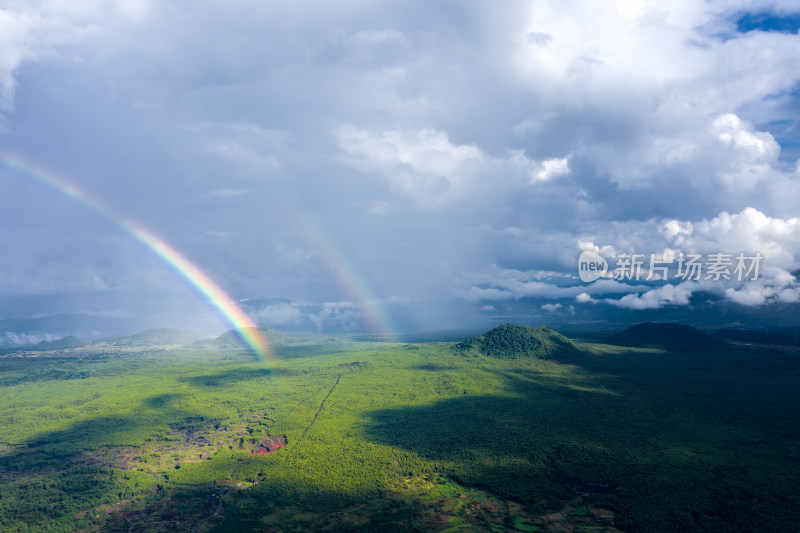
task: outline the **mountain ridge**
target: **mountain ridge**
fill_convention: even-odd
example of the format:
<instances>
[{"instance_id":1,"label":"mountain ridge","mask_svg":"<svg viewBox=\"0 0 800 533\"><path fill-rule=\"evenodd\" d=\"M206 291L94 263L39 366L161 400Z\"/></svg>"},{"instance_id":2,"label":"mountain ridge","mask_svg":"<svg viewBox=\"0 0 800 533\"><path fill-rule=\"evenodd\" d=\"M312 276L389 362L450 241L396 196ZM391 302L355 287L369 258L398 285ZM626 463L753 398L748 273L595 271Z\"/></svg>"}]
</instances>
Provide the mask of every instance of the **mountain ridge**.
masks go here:
<instances>
[{"instance_id":1,"label":"mountain ridge","mask_svg":"<svg viewBox=\"0 0 800 533\"><path fill-rule=\"evenodd\" d=\"M672 323L644 322L630 327L609 337L607 343L623 346L663 349L671 351L689 352L723 348L729 346L727 342L690 326Z\"/></svg>"}]
</instances>

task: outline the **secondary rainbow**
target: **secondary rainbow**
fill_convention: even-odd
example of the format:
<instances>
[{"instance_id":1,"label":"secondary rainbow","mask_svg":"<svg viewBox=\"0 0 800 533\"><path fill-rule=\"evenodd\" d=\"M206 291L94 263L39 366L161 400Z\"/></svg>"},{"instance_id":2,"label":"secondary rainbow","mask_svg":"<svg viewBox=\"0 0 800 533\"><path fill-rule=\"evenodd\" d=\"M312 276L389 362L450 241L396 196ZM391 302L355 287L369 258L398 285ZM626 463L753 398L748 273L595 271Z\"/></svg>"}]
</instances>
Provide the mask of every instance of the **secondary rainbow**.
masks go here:
<instances>
[{"instance_id":1,"label":"secondary rainbow","mask_svg":"<svg viewBox=\"0 0 800 533\"><path fill-rule=\"evenodd\" d=\"M110 209L75 186L50 172L37 168L18 157L0 153L0 162L3 166L43 184L76 201L118 226L162 260L199 292L215 307L220 314L236 331L258 360L262 362L273 355L272 349L251 318L207 275L197 266L160 238L136 222L119 218L113 215Z\"/></svg>"},{"instance_id":2,"label":"secondary rainbow","mask_svg":"<svg viewBox=\"0 0 800 533\"><path fill-rule=\"evenodd\" d=\"M336 245L334 240L313 217L310 213L306 213L303 217L299 218L300 226L304 228L305 235L315 249L321 253L331 271L352 300L361 306L371 330L390 342L398 342L398 332L384 311L381 301L371 292L370 285L356 267L347 259L347 255Z\"/></svg>"}]
</instances>

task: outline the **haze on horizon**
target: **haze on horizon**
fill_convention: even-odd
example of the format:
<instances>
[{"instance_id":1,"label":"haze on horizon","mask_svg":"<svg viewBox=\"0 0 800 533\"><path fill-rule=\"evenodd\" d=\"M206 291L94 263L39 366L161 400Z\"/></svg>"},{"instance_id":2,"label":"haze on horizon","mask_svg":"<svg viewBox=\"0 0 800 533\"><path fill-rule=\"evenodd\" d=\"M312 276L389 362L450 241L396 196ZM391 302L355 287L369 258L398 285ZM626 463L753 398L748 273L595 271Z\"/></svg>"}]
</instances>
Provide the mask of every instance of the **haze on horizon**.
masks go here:
<instances>
[{"instance_id":1,"label":"haze on horizon","mask_svg":"<svg viewBox=\"0 0 800 533\"><path fill-rule=\"evenodd\" d=\"M502 323L590 324L609 319L631 322L649 320L797 326L800 265L800 5L789 1L563 2L404 2L400 6L362 2L185 2L11 1L0 5L0 158L18 158L85 191L121 220L134 220L171 244L219 284L261 325L281 329L425 331ZM0 164L0 319L79 314L145 327L166 326L218 332L227 328L200 294L114 222L36 180ZM763 254L758 279L578 280L577 259L582 250L593 250L613 263L622 254Z\"/></svg>"}]
</instances>

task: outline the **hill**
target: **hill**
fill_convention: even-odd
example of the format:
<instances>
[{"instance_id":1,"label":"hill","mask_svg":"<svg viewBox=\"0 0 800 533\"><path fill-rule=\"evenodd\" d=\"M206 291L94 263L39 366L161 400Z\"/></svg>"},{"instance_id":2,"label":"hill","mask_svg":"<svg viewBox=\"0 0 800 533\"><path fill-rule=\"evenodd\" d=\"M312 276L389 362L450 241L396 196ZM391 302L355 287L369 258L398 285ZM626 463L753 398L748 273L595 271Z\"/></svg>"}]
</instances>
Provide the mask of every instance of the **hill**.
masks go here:
<instances>
[{"instance_id":1,"label":"hill","mask_svg":"<svg viewBox=\"0 0 800 533\"><path fill-rule=\"evenodd\" d=\"M686 352L725 348L729 344L721 340L690 326L667 323L658 323L651 322L638 324L612 336L608 339L608 343L624 346L664 349L665 350Z\"/></svg>"},{"instance_id":2,"label":"hill","mask_svg":"<svg viewBox=\"0 0 800 533\"><path fill-rule=\"evenodd\" d=\"M507 324L497 327L479 336L468 339L453 346L453 351L460 355L476 355L481 354L491 357L507 359L511 358L532 357L546 359L572 355L578 352L577 348L568 338L545 326L535 327Z\"/></svg>"},{"instance_id":3,"label":"hill","mask_svg":"<svg viewBox=\"0 0 800 533\"><path fill-rule=\"evenodd\" d=\"M169 328L154 328L145 330L130 336L122 335L118 335L99 338L92 342L92 344L99 345L108 345L118 347L128 347L133 348L150 347L183 346L205 338L204 336L194 332L185 330Z\"/></svg>"},{"instance_id":4,"label":"hill","mask_svg":"<svg viewBox=\"0 0 800 533\"><path fill-rule=\"evenodd\" d=\"M136 346L169 345L185 345L202 339L201 335L194 332L184 330L168 328L157 328L146 330L126 338L118 343L121 345Z\"/></svg>"},{"instance_id":5,"label":"hill","mask_svg":"<svg viewBox=\"0 0 800 533\"><path fill-rule=\"evenodd\" d=\"M47 341L42 341L30 348L37 351L55 350L73 348L82 347L88 344L87 342L79 338L72 336L68 336L57 340Z\"/></svg>"},{"instance_id":6,"label":"hill","mask_svg":"<svg viewBox=\"0 0 800 533\"><path fill-rule=\"evenodd\" d=\"M199 340L187 346L193 349L247 349L240 335L239 330L231 330L222 334L215 338ZM272 346L281 346L291 343L290 338L275 330L268 328L257 328L262 336L267 339Z\"/></svg>"},{"instance_id":7,"label":"hill","mask_svg":"<svg viewBox=\"0 0 800 533\"><path fill-rule=\"evenodd\" d=\"M0 348L0 355L28 351L33 352L48 351L63 350L87 346L88 342L73 336L66 337L54 340L47 340L34 344L19 346L4 347Z\"/></svg>"}]
</instances>

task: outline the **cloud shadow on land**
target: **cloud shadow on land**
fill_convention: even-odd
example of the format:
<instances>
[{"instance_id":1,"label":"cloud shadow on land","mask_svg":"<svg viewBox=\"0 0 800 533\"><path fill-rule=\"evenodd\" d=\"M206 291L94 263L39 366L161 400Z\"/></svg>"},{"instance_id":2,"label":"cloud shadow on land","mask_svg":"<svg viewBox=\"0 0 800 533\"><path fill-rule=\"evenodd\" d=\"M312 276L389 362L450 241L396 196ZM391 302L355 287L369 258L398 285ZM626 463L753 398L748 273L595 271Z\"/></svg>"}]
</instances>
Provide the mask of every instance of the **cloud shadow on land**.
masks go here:
<instances>
[{"instance_id":1,"label":"cloud shadow on land","mask_svg":"<svg viewBox=\"0 0 800 533\"><path fill-rule=\"evenodd\" d=\"M800 503L791 488L791 475L785 472L785 457L778 461L774 454L798 439L797 430L783 430L797 414L797 408L785 404L790 384L784 379L773 384L743 373L737 379L741 388L751 393L739 399L730 388L731 376L750 370L735 368L722 357L711 358L702 365L690 364L690 356L674 354L659 357L638 353L628 366L620 364L620 357L610 354L609 361L586 354L583 364L575 357L576 374L554 377L527 370L501 373L507 386L491 395L454 397L423 405L378 410L367 413L363 427L370 441L402 449L427 460L422 464L410 462L409 468L436 469L463 484L483 488L503 497L524 502L536 511L559 510L563 504L581 495L585 504L601 505L618 511L618 525L649 531L703 531L703 524L755 523L752 516L772 516L770 524L789 523L795 519L774 502L791 500ZM742 449L742 434L762 435Z\"/></svg>"},{"instance_id":2,"label":"cloud shadow on land","mask_svg":"<svg viewBox=\"0 0 800 533\"><path fill-rule=\"evenodd\" d=\"M569 452L575 431L571 425L591 424L598 406L605 406L606 397L615 404L620 398L605 391L573 388L564 379L543 377L534 373L498 372L505 380L507 387L496 395L458 397L441 400L429 405L379 410L370 413L365 427L369 438L375 442L401 448L442 464L451 469L448 473L464 484L485 488L501 496L530 503L553 498L566 499L571 494L556 482L564 465L559 456ZM593 438L586 439L577 447L598 462L611 460ZM572 473L587 481L605 482L607 476L601 471L583 470ZM559 422L564 419L572 421L565 427ZM552 436L553 428L559 428L559 436ZM422 366L424 370L433 371L437 369Z\"/></svg>"},{"instance_id":3,"label":"cloud shadow on land","mask_svg":"<svg viewBox=\"0 0 800 533\"><path fill-rule=\"evenodd\" d=\"M221 387L235 384L242 381L262 379L268 379L272 375L278 374L287 372L279 369L255 368L234 368L236 369L226 370L221 372L192 376L181 377L177 380L187 383L197 387Z\"/></svg>"}]
</instances>

